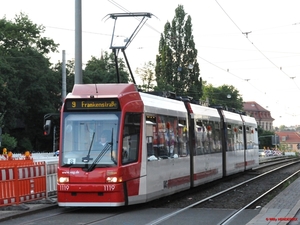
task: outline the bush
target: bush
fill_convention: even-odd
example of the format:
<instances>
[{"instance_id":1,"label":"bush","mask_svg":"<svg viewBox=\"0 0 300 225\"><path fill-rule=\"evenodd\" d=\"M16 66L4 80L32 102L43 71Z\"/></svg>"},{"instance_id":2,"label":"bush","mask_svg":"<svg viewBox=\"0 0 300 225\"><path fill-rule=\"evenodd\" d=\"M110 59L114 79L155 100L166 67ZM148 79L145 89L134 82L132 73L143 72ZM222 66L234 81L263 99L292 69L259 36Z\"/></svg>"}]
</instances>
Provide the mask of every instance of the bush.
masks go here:
<instances>
[{"instance_id":1,"label":"bush","mask_svg":"<svg viewBox=\"0 0 300 225\"><path fill-rule=\"evenodd\" d=\"M11 150L15 149L17 145L17 141L16 138L13 137L6 133L1 135L2 137L1 147L4 148L4 147L11 151Z\"/></svg>"}]
</instances>

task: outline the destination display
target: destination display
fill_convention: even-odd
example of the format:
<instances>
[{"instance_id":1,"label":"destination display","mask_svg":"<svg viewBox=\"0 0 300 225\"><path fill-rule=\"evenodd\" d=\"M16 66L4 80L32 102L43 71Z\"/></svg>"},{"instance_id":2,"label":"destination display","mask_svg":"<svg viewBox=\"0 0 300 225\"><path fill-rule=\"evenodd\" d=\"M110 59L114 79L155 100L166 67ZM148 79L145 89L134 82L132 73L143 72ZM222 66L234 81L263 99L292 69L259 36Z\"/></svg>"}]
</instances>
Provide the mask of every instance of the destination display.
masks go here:
<instances>
[{"instance_id":1,"label":"destination display","mask_svg":"<svg viewBox=\"0 0 300 225\"><path fill-rule=\"evenodd\" d=\"M66 104L65 109L68 110L114 110L119 109L119 103L117 99L68 99L70 100L66 100Z\"/></svg>"}]
</instances>

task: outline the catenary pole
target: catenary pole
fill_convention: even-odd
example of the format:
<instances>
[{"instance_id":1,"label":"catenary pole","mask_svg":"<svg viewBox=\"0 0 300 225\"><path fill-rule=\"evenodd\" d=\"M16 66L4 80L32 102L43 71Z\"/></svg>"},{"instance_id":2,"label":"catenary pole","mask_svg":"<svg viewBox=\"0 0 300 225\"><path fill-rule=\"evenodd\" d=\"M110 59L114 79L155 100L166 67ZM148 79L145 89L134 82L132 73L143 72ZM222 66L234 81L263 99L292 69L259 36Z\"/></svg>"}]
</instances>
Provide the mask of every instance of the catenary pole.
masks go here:
<instances>
[{"instance_id":1,"label":"catenary pole","mask_svg":"<svg viewBox=\"0 0 300 225\"><path fill-rule=\"evenodd\" d=\"M63 103L66 96L66 57L65 50L63 50L62 53L62 92L61 99Z\"/></svg>"},{"instance_id":2,"label":"catenary pole","mask_svg":"<svg viewBox=\"0 0 300 225\"><path fill-rule=\"evenodd\" d=\"M76 0L75 3L75 78L74 83L77 84L82 84L82 17L81 4L81 0Z\"/></svg>"}]
</instances>

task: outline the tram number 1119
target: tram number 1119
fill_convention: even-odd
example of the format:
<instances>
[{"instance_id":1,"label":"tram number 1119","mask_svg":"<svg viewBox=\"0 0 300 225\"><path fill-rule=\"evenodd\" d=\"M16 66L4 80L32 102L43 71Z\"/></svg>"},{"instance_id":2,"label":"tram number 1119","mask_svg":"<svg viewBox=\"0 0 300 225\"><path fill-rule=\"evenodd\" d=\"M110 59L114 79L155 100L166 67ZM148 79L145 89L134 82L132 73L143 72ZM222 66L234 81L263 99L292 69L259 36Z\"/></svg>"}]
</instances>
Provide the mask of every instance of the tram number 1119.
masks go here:
<instances>
[{"instance_id":1,"label":"tram number 1119","mask_svg":"<svg viewBox=\"0 0 300 225\"><path fill-rule=\"evenodd\" d=\"M114 191L115 187L115 185L104 185L104 191Z\"/></svg>"}]
</instances>

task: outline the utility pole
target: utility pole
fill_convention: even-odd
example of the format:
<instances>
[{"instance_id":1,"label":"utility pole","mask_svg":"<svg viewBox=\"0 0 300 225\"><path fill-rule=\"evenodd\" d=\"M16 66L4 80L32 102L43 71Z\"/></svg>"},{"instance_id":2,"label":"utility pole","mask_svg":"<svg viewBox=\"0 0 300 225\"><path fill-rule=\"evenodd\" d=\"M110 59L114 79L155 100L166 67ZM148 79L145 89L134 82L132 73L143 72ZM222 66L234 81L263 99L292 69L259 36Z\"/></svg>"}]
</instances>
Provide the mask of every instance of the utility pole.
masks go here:
<instances>
[{"instance_id":1,"label":"utility pole","mask_svg":"<svg viewBox=\"0 0 300 225\"><path fill-rule=\"evenodd\" d=\"M53 154L56 150L56 126L54 126L53 129Z\"/></svg>"},{"instance_id":2,"label":"utility pole","mask_svg":"<svg viewBox=\"0 0 300 225\"><path fill-rule=\"evenodd\" d=\"M62 100L61 98L62 103L63 103L66 96L66 65L65 50L63 50L62 53L62 96L61 94Z\"/></svg>"},{"instance_id":3,"label":"utility pole","mask_svg":"<svg viewBox=\"0 0 300 225\"><path fill-rule=\"evenodd\" d=\"M82 84L82 15L81 4L81 0L76 0L75 3L75 73L74 84Z\"/></svg>"}]
</instances>

